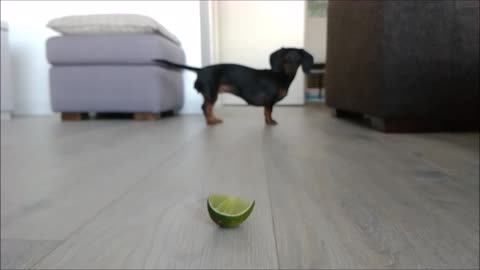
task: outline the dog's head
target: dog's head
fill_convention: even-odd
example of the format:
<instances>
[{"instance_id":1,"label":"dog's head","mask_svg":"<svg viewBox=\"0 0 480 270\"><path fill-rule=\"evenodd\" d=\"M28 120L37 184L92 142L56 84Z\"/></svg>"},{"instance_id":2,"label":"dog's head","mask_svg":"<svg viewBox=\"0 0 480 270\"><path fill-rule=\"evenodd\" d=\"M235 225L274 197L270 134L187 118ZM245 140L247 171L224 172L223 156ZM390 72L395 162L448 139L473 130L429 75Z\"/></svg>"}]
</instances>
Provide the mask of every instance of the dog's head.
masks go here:
<instances>
[{"instance_id":1,"label":"dog's head","mask_svg":"<svg viewBox=\"0 0 480 270\"><path fill-rule=\"evenodd\" d=\"M309 73L313 64L314 60L312 55L306 51L302 49L292 48L281 48L270 55L270 64L273 71L279 72L283 72L291 76L295 75L298 68L301 64L304 73Z\"/></svg>"}]
</instances>

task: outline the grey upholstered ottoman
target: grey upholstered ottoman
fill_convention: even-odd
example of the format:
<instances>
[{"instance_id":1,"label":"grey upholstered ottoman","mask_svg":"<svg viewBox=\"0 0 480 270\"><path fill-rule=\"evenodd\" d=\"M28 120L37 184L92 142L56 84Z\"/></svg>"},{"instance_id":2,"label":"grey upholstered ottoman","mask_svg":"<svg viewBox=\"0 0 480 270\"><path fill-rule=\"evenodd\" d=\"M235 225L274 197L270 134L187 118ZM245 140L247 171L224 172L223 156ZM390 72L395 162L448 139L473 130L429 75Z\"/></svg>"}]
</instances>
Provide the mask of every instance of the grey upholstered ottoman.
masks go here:
<instances>
[{"instance_id":1,"label":"grey upholstered ottoman","mask_svg":"<svg viewBox=\"0 0 480 270\"><path fill-rule=\"evenodd\" d=\"M50 76L51 103L53 111L62 113L63 119L76 118L85 113L137 113L137 115L152 115L181 109L184 98L182 73L162 68L151 61L157 58L166 59L176 62L185 63L185 56L181 47L159 35L153 34L110 34L108 35L67 35L50 38L47 42L47 59L51 63Z\"/></svg>"}]
</instances>

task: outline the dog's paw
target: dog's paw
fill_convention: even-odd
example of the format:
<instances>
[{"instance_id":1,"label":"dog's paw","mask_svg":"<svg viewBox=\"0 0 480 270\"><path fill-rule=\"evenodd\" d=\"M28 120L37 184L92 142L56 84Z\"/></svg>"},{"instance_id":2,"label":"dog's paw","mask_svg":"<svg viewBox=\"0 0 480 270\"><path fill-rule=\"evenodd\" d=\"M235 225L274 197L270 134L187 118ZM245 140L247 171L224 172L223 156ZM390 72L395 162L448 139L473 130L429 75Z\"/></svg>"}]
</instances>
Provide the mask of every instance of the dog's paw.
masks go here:
<instances>
[{"instance_id":1,"label":"dog's paw","mask_svg":"<svg viewBox=\"0 0 480 270\"><path fill-rule=\"evenodd\" d=\"M216 118L211 119L207 120L207 125L216 125L224 122L223 121L223 120Z\"/></svg>"},{"instance_id":2,"label":"dog's paw","mask_svg":"<svg viewBox=\"0 0 480 270\"><path fill-rule=\"evenodd\" d=\"M271 120L266 120L266 124L272 126L279 124L278 123L278 122L273 119L269 119Z\"/></svg>"}]
</instances>

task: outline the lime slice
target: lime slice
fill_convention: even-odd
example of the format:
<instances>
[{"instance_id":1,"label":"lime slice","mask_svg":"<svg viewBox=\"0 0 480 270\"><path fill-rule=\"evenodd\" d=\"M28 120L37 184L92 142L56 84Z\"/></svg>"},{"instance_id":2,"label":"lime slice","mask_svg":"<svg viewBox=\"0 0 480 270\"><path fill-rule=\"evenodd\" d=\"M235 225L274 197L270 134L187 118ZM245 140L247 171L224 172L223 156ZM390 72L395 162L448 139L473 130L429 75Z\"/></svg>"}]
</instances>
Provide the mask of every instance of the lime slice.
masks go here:
<instances>
[{"instance_id":1,"label":"lime slice","mask_svg":"<svg viewBox=\"0 0 480 270\"><path fill-rule=\"evenodd\" d=\"M246 220L253 210L256 201L248 201L237 197L218 194L211 194L208 198L207 206L209 214L212 220L220 226L228 228L236 227Z\"/></svg>"}]
</instances>

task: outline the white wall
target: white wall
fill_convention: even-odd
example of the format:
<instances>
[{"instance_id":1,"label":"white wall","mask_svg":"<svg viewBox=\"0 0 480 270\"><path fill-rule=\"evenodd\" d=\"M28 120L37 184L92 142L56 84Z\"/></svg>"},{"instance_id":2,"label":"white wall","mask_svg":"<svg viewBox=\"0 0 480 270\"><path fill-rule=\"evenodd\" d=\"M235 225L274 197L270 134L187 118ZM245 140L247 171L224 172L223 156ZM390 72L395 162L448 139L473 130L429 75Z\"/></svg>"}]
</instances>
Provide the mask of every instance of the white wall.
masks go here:
<instances>
[{"instance_id":1,"label":"white wall","mask_svg":"<svg viewBox=\"0 0 480 270\"><path fill-rule=\"evenodd\" d=\"M260 69L270 69L269 55L282 47L304 47L305 17L305 1L271 1L218 1L217 11L218 21L219 55L219 62L241 64ZM289 95L279 104L304 104L304 75L300 68L297 73L296 77L289 89ZM244 104L246 103L233 95L223 94L222 99L225 104Z\"/></svg>"},{"instance_id":2,"label":"white wall","mask_svg":"<svg viewBox=\"0 0 480 270\"><path fill-rule=\"evenodd\" d=\"M4 112L7 119L13 108L13 102L12 98L10 85L11 81L9 78L10 72L10 64L8 34L8 26L2 22L1 35L1 96L0 94L1 102L1 108L2 118L3 120Z\"/></svg>"},{"instance_id":3,"label":"white wall","mask_svg":"<svg viewBox=\"0 0 480 270\"><path fill-rule=\"evenodd\" d=\"M305 46L306 50L308 50L314 57L316 63L318 62L323 63L326 61L327 27L327 18L317 17L307 17L306 20Z\"/></svg>"},{"instance_id":4,"label":"white wall","mask_svg":"<svg viewBox=\"0 0 480 270\"><path fill-rule=\"evenodd\" d=\"M46 59L45 42L49 37L59 35L46 27L47 22L53 18L70 15L110 13L136 13L149 16L157 20L179 38L185 51L188 65L201 66L200 10L200 1L1 1L1 20L7 21L10 26L10 40L12 60L12 74L15 109L16 114L25 115L38 115L51 114L49 95L48 73L49 65ZM185 105L182 113L201 113L200 107L202 102L201 96L194 90L193 85L196 75L190 72L184 72L185 86Z\"/></svg>"},{"instance_id":5,"label":"white wall","mask_svg":"<svg viewBox=\"0 0 480 270\"><path fill-rule=\"evenodd\" d=\"M210 1L200 1L201 25L202 58L202 66L212 65L214 58L214 50L215 48L213 42L213 25L212 2Z\"/></svg>"}]
</instances>

